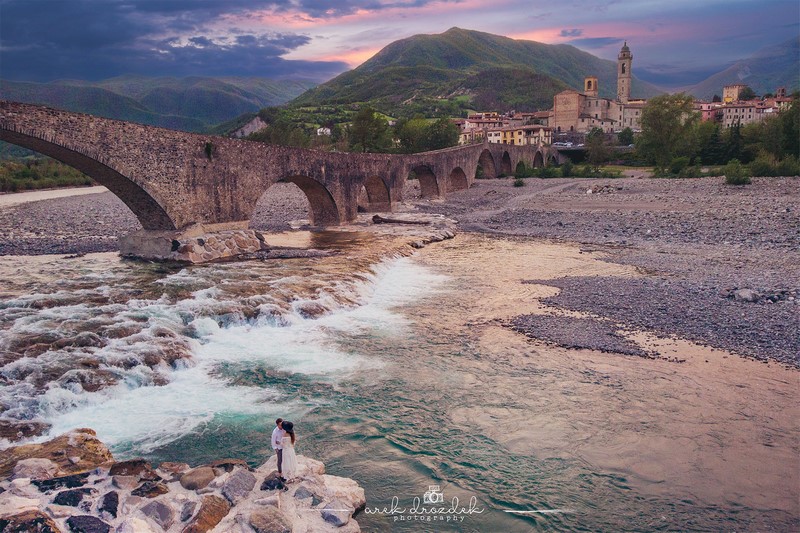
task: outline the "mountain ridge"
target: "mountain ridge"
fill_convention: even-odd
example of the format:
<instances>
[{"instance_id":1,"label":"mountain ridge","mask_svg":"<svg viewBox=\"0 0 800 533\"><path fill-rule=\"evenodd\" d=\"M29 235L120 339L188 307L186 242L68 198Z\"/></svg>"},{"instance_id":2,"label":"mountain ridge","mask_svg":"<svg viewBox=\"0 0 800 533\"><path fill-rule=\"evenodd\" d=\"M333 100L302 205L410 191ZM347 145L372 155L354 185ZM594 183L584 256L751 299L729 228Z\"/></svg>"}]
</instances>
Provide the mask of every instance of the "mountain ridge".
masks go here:
<instances>
[{"instance_id":1,"label":"mountain ridge","mask_svg":"<svg viewBox=\"0 0 800 533\"><path fill-rule=\"evenodd\" d=\"M584 76L595 75L599 79L601 96L616 97L616 62L602 59L569 45L549 45L533 41L517 40L502 36L454 27L440 34L421 34L392 42L362 64L308 91L291 102L294 106L370 102L383 111L398 110L403 103L415 100L431 100L444 99L453 94L463 93L465 80L489 69L511 69L519 73L527 71L530 80L542 85L530 87L531 108L550 108L554 94L567 88L582 89ZM658 87L634 78L632 93L634 97L649 97L662 92ZM472 96L479 96L493 89L488 82L472 88ZM508 94L501 94L498 101L501 105L508 98ZM519 91L521 87L517 84L511 90Z\"/></svg>"},{"instance_id":2,"label":"mountain ridge","mask_svg":"<svg viewBox=\"0 0 800 533\"><path fill-rule=\"evenodd\" d=\"M243 114L257 112L260 108L284 104L315 84L302 80L274 80L263 78L158 77L154 78L137 75L125 75L98 81L91 81L67 79L44 83L0 80L0 98L55 107L67 110L174 129L201 132L207 131L217 124L231 120Z\"/></svg>"}]
</instances>

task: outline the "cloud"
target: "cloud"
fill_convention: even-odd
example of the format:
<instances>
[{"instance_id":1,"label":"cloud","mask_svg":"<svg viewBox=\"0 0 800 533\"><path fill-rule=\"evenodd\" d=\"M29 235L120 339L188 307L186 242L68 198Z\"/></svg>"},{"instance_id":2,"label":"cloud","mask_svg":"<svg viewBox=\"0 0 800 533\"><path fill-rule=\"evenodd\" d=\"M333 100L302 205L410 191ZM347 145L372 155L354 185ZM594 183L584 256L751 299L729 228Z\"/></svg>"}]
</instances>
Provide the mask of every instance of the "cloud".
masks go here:
<instances>
[{"instance_id":1,"label":"cloud","mask_svg":"<svg viewBox=\"0 0 800 533\"><path fill-rule=\"evenodd\" d=\"M577 37L582 35L584 30L576 28L574 29L562 29L560 33L561 38L562 37Z\"/></svg>"},{"instance_id":2,"label":"cloud","mask_svg":"<svg viewBox=\"0 0 800 533\"><path fill-rule=\"evenodd\" d=\"M63 78L100 79L128 73L151 75L214 75L280 77L302 77L321 82L347 69L344 62L298 61L285 60L282 56L308 43L311 38L306 35L284 32L229 31L218 28L220 19L235 14L245 14L256 8L281 6L281 2L273 0L227 0L223 2L179 0L160 2L145 0L82 0L47 2L47 10L36 0L7 0L0 3L0 47L2 58L1 78L43 82Z\"/></svg>"},{"instance_id":3,"label":"cloud","mask_svg":"<svg viewBox=\"0 0 800 533\"><path fill-rule=\"evenodd\" d=\"M594 48L601 48L615 44L622 43L623 39L615 37L595 37L593 38L588 38L573 39L567 42L577 47Z\"/></svg>"}]
</instances>

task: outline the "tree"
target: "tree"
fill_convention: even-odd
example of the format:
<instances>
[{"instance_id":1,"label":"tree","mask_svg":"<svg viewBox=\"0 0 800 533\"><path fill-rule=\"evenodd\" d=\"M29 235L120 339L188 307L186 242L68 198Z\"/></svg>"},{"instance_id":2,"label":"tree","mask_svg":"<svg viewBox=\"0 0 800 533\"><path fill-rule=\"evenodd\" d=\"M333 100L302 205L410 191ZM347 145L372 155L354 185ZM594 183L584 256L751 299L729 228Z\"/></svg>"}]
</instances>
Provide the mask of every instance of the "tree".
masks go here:
<instances>
[{"instance_id":1,"label":"tree","mask_svg":"<svg viewBox=\"0 0 800 533\"><path fill-rule=\"evenodd\" d=\"M618 135L618 143L621 145L626 146L634 143L634 135L633 130L629 127L624 128Z\"/></svg>"},{"instance_id":2,"label":"tree","mask_svg":"<svg viewBox=\"0 0 800 533\"><path fill-rule=\"evenodd\" d=\"M427 135L427 142L426 150L436 150L446 148L457 145L459 136L459 132L458 128L452 120L443 117L435 121L429 125Z\"/></svg>"},{"instance_id":3,"label":"tree","mask_svg":"<svg viewBox=\"0 0 800 533\"><path fill-rule=\"evenodd\" d=\"M349 138L351 150L359 152L388 152L392 146L392 139L389 127L387 122L383 117L378 115L372 107L365 107L356 114L351 125Z\"/></svg>"},{"instance_id":4,"label":"tree","mask_svg":"<svg viewBox=\"0 0 800 533\"><path fill-rule=\"evenodd\" d=\"M587 159L590 164L596 170L598 170L600 166L608 160L609 156L609 146L606 144L605 135L600 128L595 127L586 135Z\"/></svg>"},{"instance_id":5,"label":"tree","mask_svg":"<svg viewBox=\"0 0 800 533\"><path fill-rule=\"evenodd\" d=\"M740 92L739 96L739 100L745 101L746 100L750 100L756 98L757 96L753 89L751 87L747 86Z\"/></svg>"},{"instance_id":6,"label":"tree","mask_svg":"<svg viewBox=\"0 0 800 533\"><path fill-rule=\"evenodd\" d=\"M635 141L638 152L647 160L660 168L664 168L677 156L692 156L694 148L692 132L701 115L693 110L693 97L684 93L658 95L649 100L642 112L641 125L642 131Z\"/></svg>"},{"instance_id":7,"label":"tree","mask_svg":"<svg viewBox=\"0 0 800 533\"><path fill-rule=\"evenodd\" d=\"M720 103L722 100L720 96L716 94L714 94L712 99L712 103Z\"/></svg>"}]
</instances>

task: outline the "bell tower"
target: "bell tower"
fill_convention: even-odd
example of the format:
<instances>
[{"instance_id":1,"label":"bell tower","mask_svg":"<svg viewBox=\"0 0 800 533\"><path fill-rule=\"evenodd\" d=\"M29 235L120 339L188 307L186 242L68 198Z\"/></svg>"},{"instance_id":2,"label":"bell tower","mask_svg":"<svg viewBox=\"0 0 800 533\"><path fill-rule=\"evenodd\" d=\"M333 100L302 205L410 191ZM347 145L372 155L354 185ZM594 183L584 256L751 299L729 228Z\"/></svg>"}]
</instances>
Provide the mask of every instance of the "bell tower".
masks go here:
<instances>
[{"instance_id":1,"label":"bell tower","mask_svg":"<svg viewBox=\"0 0 800 533\"><path fill-rule=\"evenodd\" d=\"M618 56L618 67L617 100L622 103L628 103L630 98L631 84L631 69L633 56L632 55L626 41L625 42Z\"/></svg>"},{"instance_id":2,"label":"bell tower","mask_svg":"<svg viewBox=\"0 0 800 533\"><path fill-rule=\"evenodd\" d=\"M594 76L586 76L584 80L584 95L592 97L597 97L599 91L598 82L598 78Z\"/></svg>"}]
</instances>

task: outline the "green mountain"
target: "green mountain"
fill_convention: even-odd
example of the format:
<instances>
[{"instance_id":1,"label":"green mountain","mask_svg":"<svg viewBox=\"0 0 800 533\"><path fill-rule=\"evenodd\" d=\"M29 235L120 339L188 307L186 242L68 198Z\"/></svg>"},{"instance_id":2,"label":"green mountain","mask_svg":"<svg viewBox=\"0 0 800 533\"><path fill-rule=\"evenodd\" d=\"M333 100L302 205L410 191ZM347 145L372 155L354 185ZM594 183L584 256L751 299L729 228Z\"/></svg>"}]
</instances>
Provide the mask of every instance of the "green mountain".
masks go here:
<instances>
[{"instance_id":1,"label":"green mountain","mask_svg":"<svg viewBox=\"0 0 800 533\"><path fill-rule=\"evenodd\" d=\"M463 107L495 101L495 108L501 110L511 108L521 111L551 108L553 94L570 87L581 90L585 75L595 75L599 78L601 95L614 98L616 91L616 63L598 58L569 45L549 45L531 41L516 40L491 34L457 28L452 28L440 35L418 35L391 43L363 64L303 94L292 102L292 106L305 106L367 102L385 113L403 115L421 108L442 107L455 101ZM649 97L662 92L653 85L634 79L632 93L633 97Z\"/></svg>"},{"instance_id":2,"label":"green mountain","mask_svg":"<svg viewBox=\"0 0 800 533\"><path fill-rule=\"evenodd\" d=\"M777 45L761 49L750 57L739 61L728 68L687 89L689 93L700 99L710 100L715 94L721 96L725 85L737 83L743 83L748 85L758 94L774 93L777 87L786 87L789 93L800 88L800 71L797 64L800 59L800 35Z\"/></svg>"},{"instance_id":3,"label":"green mountain","mask_svg":"<svg viewBox=\"0 0 800 533\"><path fill-rule=\"evenodd\" d=\"M241 114L257 112L261 108L283 104L312 87L313 83L303 80L273 80L257 78L212 78L196 77L178 78L164 77L122 76L96 82L76 80L61 80L48 83L19 82L0 80L0 98L29 103L41 104L77 112L82 112L111 118L188 131L208 131L216 124L233 119Z\"/></svg>"}]
</instances>

